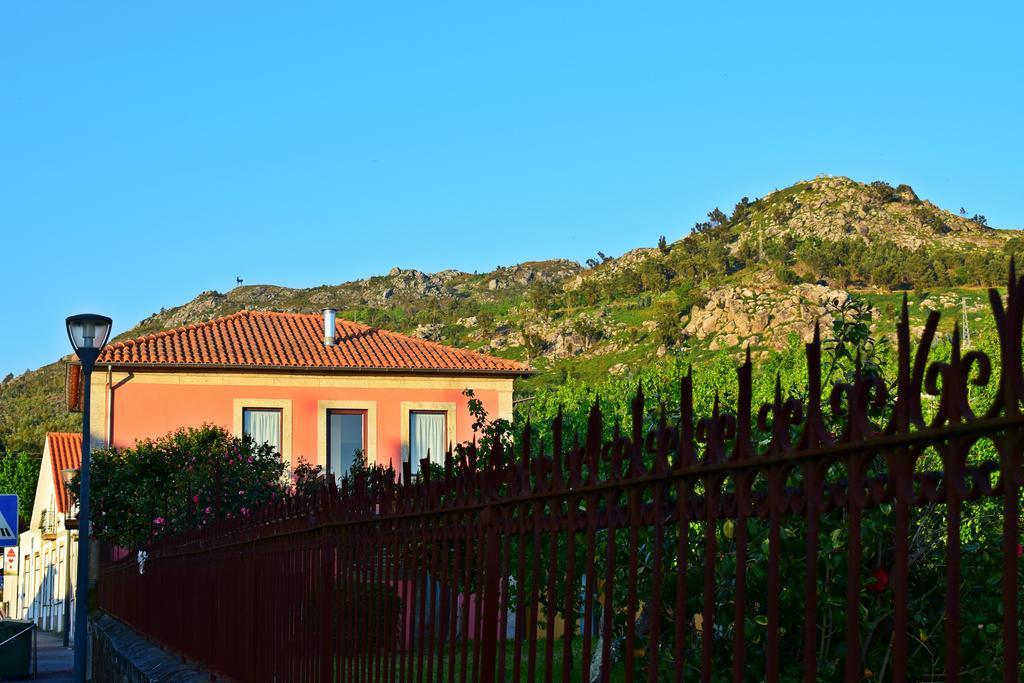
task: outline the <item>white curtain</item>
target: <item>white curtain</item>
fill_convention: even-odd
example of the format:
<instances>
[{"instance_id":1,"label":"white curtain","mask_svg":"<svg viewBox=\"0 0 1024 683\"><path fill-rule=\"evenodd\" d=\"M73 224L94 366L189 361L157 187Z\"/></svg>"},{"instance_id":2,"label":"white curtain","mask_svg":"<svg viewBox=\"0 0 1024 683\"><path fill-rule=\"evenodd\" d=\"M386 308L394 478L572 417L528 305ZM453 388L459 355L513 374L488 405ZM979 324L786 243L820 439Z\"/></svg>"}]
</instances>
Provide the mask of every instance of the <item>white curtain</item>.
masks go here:
<instances>
[{"instance_id":1,"label":"white curtain","mask_svg":"<svg viewBox=\"0 0 1024 683\"><path fill-rule=\"evenodd\" d=\"M410 451L412 463L412 473L418 473L420 461L428 457L428 450L431 462L443 463L446 446L445 441L446 415L442 413L423 413L411 412L410 417Z\"/></svg>"},{"instance_id":2,"label":"white curtain","mask_svg":"<svg viewBox=\"0 0 1024 683\"><path fill-rule=\"evenodd\" d=\"M273 410L245 409L243 417L243 432L252 437L256 444L269 443L279 455L281 448L281 411Z\"/></svg>"}]
</instances>

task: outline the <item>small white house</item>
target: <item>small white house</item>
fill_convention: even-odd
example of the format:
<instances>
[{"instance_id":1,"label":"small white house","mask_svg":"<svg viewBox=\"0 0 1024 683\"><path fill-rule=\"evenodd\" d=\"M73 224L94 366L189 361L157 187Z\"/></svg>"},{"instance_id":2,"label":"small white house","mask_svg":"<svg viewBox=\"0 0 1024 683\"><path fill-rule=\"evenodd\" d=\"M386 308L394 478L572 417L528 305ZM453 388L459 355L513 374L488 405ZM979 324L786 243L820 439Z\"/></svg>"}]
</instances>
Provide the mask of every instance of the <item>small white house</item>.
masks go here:
<instances>
[{"instance_id":1,"label":"small white house","mask_svg":"<svg viewBox=\"0 0 1024 683\"><path fill-rule=\"evenodd\" d=\"M41 462L34 504L28 529L21 531L17 552L17 577L8 576L4 583L4 601L7 613L14 618L31 619L43 630L63 632L65 595L69 598L69 608L73 617L74 588L77 576L77 530L65 528L65 521L69 508L69 496L63 482L62 472L67 469L79 469L81 461L81 434L48 433ZM12 569L5 559L5 571Z\"/></svg>"}]
</instances>

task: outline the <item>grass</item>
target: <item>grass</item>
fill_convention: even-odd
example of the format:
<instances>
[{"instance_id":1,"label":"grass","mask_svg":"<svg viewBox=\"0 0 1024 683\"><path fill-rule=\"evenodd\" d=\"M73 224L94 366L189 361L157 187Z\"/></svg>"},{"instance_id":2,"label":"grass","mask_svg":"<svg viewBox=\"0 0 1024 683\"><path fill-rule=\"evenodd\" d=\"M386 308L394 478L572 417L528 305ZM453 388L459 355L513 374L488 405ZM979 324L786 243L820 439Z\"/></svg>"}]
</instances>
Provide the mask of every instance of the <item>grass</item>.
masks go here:
<instances>
[{"instance_id":1,"label":"grass","mask_svg":"<svg viewBox=\"0 0 1024 683\"><path fill-rule=\"evenodd\" d=\"M454 671L448 670L451 659L450 645L446 644L442 650L435 650L431 662L431 671L426 670L428 655L425 648L421 659L418 651L413 654L410 664L408 652L377 658L355 658L338 661L338 666L343 678L354 669L363 672L367 666L371 672L377 671L377 667L389 667L396 673L404 671L407 680L444 682L452 673L454 681L476 681L476 659L473 648L479 644L475 641L468 641L465 671L461 665L462 643L458 643L454 661ZM537 639L533 676L529 676L529 645L525 642L521 643L519 679L514 677L516 652L515 643L510 640L505 644L504 667L495 678L500 681L546 681L546 639ZM584 683L582 675L582 640L577 637L571 643L573 668L569 679L562 678L563 662L563 640L556 640L554 644L551 671L551 680L569 683ZM612 670L609 680L614 683L626 680L624 668L621 662ZM503 661L499 654L499 662Z\"/></svg>"}]
</instances>

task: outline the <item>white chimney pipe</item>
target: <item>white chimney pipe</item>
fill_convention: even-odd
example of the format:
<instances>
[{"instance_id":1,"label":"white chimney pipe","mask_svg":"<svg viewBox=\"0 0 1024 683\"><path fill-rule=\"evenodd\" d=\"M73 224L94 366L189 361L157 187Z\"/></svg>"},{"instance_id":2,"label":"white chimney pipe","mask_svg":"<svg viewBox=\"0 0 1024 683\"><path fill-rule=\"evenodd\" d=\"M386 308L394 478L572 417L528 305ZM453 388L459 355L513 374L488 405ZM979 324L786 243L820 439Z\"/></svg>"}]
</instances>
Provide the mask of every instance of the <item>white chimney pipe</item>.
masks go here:
<instances>
[{"instance_id":1,"label":"white chimney pipe","mask_svg":"<svg viewBox=\"0 0 1024 683\"><path fill-rule=\"evenodd\" d=\"M330 308L322 308L324 328L324 346L329 347L334 346L336 342L335 338L336 324L336 309Z\"/></svg>"}]
</instances>

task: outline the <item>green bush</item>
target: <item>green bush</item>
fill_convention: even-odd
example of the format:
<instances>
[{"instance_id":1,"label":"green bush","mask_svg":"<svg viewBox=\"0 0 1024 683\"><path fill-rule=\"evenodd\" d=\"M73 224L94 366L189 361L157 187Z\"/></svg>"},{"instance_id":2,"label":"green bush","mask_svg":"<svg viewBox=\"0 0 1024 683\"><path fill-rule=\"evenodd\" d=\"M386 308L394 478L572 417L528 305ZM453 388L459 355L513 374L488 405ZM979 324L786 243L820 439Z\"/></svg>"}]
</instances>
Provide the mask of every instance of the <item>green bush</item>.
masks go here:
<instances>
[{"instance_id":1,"label":"green bush","mask_svg":"<svg viewBox=\"0 0 1024 683\"><path fill-rule=\"evenodd\" d=\"M221 427L207 425L202 427L181 429L158 439L148 439L131 448L101 450L93 453L91 472L92 533L95 538L129 549L143 548L165 536L203 526L214 520L247 516L286 492L285 465L276 451L267 444L258 445L249 437L234 437Z\"/></svg>"}]
</instances>

